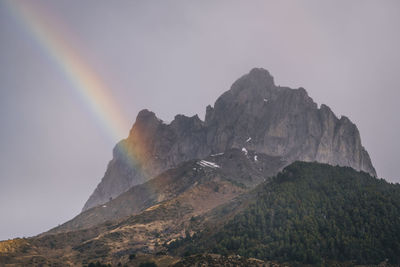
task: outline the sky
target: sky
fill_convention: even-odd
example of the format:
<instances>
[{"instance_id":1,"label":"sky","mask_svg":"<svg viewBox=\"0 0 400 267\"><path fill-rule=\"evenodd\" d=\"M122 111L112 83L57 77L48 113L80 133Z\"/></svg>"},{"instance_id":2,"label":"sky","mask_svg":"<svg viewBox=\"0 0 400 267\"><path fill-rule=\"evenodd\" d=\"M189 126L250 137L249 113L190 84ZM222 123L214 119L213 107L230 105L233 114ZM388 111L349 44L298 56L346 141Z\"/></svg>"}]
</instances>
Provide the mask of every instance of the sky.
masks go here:
<instances>
[{"instance_id":1,"label":"sky","mask_svg":"<svg viewBox=\"0 0 400 267\"><path fill-rule=\"evenodd\" d=\"M0 240L39 234L72 218L80 212L85 202L100 181L112 156L112 149L119 140L126 137L139 111L144 108L154 111L161 120L170 121L176 114L195 115L204 118L206 105L214 103L217 97L229 88L234 81L254 67L264 67L274 76L276 84L293 88L304 87L315 102L328 104L337 116L346 115L358 126L364 146L369 153L379 176L391 182L400 182L400 176L397 166L400 162L400 118L398 110L400 95L400 29L400 2L395 0L363 0L233 1L145 0L141 1L73 0L0 0Z\"/></svg>"}]
</instances>

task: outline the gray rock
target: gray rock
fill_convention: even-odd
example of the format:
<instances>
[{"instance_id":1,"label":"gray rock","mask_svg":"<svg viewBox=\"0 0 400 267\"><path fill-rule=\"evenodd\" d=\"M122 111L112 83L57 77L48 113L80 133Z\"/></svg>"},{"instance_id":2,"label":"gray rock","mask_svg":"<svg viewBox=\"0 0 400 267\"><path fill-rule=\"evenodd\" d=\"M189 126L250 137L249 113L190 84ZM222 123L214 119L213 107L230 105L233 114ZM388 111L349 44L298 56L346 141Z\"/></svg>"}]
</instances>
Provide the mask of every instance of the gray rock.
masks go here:
<instances>
[{"instance_id":1,"label":"gray rock","mask_svg":"<svg viewBox=\"0 0 400 267\"><path fill-rule=\"evenodd\" d=\"M141 184L165 170L175 166L180 163L188 160L208 155L210 151L204 144L206 134L206 130L202 122L197 115L192 117L187 117L183 115L177 115L171 123L167 125L157 118L154 113L147 110L141 110L138 115L135 123L129 134L128 138L119 142L114 149L113 158L109 164L105 175L85 205L83 211L93 207L104 203L126 191L134 185Z\"/></svg>"},{"instance_id":2,"label":"gray rock","mask_svg":"<svg viewBox=\"0 0 400 267\"><path fill-rule=\"evenodd\" d=\"M276 86L272 77L267 70L255 68L235 82L230 89L219 97L213 107L207 106L205 121L201 121L197 116L189 117L178 114L170 124L164 123L148 110L141 110L127 139L121 141L115 148L113 157L102 180L83 208L85 210L104 203L126 191L134 185L141 184L164 171L190 159L203 158L211 154L223 152L231 148L246 149L272 156L282 157L287 165L296 160L309 161L316 161L333 165L348 166L377 176L367 151L362 146L359 132L356 126L346 117L337 118L327 105L323 105L319 108L303 88L295 89Z\"/></svg>"}]
</instances>

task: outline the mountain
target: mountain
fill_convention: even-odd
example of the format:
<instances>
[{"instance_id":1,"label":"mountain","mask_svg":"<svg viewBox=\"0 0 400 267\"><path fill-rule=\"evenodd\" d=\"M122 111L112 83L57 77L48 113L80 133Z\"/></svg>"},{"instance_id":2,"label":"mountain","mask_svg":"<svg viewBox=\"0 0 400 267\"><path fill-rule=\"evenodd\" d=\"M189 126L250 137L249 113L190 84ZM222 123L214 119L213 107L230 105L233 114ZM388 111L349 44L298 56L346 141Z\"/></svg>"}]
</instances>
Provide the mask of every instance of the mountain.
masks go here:
<instances>
[{"instance_id":1,"label":"mountain","mask_svg":"<svg viewBox=\"0 0 400 267\"><path fill-rule=\"evenodd\" d=\"M263 69L253 69L234 83L230 90L221 95L212 107L207 107L205 120L179 115L169 124L164 123L152 112L143 109L138 115L128 137L117 144L113 151L113 157L102 180L87 202L82 212L73 219L38 236L0 242L0 266L106 266L102 263L117 266L231 266L289 266L316 265L352 266L356 263L375 264L387 260L383 265L399 264L400 241L400 187L376 178L376 172L366 151L361 144L358 128L346 117L337 118L325 104L318 107L303 88L295 89L276 86L270 73Z\"/></svg>"},{"instance_id":2,"label":"mountain","mask_svg":"<svg viewBox=\"0 0 400 267\"><path fill-rule=\"evenodd\" d=\"M333 165L349 166L357 170L361 170L377 176L368 154L362 145L358 128L346 117L337 118L328 106L322 104L320 109L303 88L295 89L277 86L268 71L260 68L255 68L235 82L230 89L219 97L213 107L207 106L204 122L198 116L188 117L178 114L170 124L166 124L153 113L147 110L140 111L127 139L121 140L114 149L113 156L101 181L84 206L83 211L103 204L127 191L133 186L144 183L168 169L173 168L185 161L204 158L212 154L220 153L232 148L250 150L270 156L281 157L287 165L297 160L308 161L316 161Z\"/></svg>"}]
</instances>

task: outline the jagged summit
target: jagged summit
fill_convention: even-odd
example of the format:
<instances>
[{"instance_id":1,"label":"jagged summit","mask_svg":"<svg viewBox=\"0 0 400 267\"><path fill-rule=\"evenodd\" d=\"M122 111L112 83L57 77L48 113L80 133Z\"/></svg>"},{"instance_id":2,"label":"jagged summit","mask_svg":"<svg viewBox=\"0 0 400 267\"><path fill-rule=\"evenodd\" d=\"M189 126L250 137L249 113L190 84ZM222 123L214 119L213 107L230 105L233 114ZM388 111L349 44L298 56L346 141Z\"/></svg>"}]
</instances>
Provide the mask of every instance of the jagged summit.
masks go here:
<instances>
[{"instance_id":1,"label":"jagged summit","mask_svg":"<svg viewBox=\"0 0 400 267\"><path fill-rule=\"evenodd\" d=\"M232 148L242 149L243 148L274 157L282 157L288 165L295 160L316 161L333 165L349 166L355 169L364 171L377 176L367 152L362 145L358 128L344 115L339 120L327 105L318 106L303 88L293 89L287 87L275 86L273 77L266 69L255 68L234 82L230 89L221 95L212 106L207 106L205 120L201 121L197 115L192 117L177 115L170 124L163 123L153 112L146 110L140 111L127 139L120 142L117 146L122 146L139 161L130 165L115 153L113 160L109 163L105 176L85 205L83 211L116 197L136 184L141 184L168 169L188 160L204 158L212 153L220 153Z\"/></svg>"},{"instance_id":2,"label":"jagged summit","mask_svg":"<svg viewBox=\"0 0 400 267\"><path fill-rule=\"evenodd\" d=\"M273 94L276 93L277 89L274 84L273 78L267 70L259 68L253 68L248 74L244 75L236 81L232 85L230 90L227 91L220 96L215 103L214 108L223 108L227 105L231 106L250 103L257 102L263 102L263 100L272 97Z\"/></svg>"},{"instance_id":3,"label":"jagged summit","mask_svg":"<svg viewBox=\"0 0 400 267\"><path fill-rule=\"evenodd\" d=\"M244 75L235 82L232 87L234 88L236 86L242 83L247 84L252 83L254 84L250 84L255 87L261 86L266 86L266 88L275 86L273 77L269 72L268 70L261 68L253 68L249 73Z\"/></svg>"}]
</instances>

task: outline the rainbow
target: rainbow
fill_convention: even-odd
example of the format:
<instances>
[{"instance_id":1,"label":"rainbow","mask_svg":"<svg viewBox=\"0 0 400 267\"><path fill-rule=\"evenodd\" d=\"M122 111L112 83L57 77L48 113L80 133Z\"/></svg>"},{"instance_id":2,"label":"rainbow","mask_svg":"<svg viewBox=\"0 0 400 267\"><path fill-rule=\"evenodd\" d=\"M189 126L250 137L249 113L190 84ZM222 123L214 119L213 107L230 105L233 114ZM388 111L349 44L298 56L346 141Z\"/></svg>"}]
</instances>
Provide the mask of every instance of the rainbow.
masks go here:
<instances>
[{"instance_id":1,"label":"rainbow","mask_svg":"<svg viewBox=\"0 0 400 267\"><path fill-rule=\"evenodd\" d=\"M125 136L130 125L129 120L124 117L120 111L111 93L111 91L101 79L85 61L83 57L74 46L73 37L65 27L42 5L35 1L5 0L5 5L13 16L36 42L65 76L68 81L72 84L72 87L104 129L108 132L113 142L120 140ZM140 156L145 148L140 146L134 148L128 147L126 142L120 142L119 151L127 155L127 159L132 163L137 164L143 164Z\"/></svg>"},{"instance_id":2,"label":"rainbow","mask_svg":"<svg viewBox=\"0 0 400 267\"><path fill-rule=\"evenodd\" d=\"M15 18L17 19L30 35L62 72L82 99L89 109L110 135L115 141L120 139L127 134L127 128L130 124L128 120L123 116L112 96L111 91L94 71L85 63L84 58L78 53L78 49L75 48L72 36L64 26L49 12L37 1L5 0L6 5Z\"/></svg>"}]
</instances>

